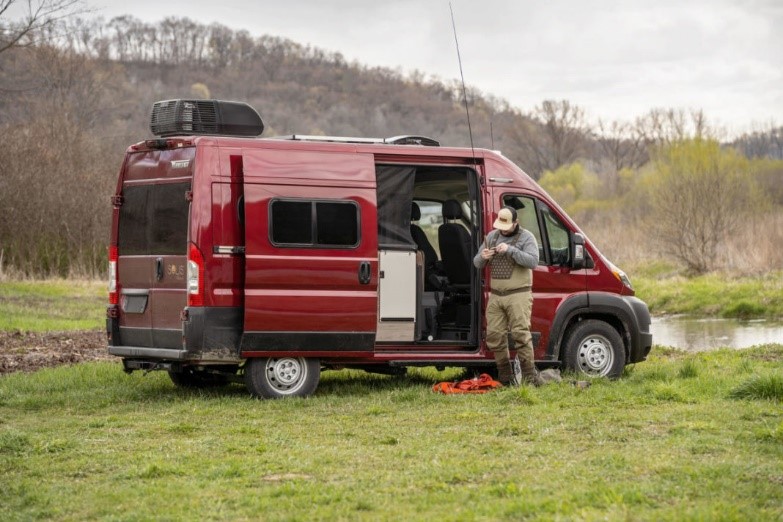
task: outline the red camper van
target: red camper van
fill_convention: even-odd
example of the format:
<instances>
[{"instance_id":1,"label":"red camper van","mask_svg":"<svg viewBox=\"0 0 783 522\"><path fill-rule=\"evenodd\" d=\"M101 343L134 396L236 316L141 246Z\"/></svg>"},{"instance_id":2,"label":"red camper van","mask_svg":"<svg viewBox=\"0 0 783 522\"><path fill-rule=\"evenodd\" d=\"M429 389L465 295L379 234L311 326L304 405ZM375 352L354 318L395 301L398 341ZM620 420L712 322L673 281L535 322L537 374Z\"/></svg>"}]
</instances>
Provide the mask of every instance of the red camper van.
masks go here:
<instances>
[{"instance_id":1,"label":"red camper van","mask_svg":"<svg viewBox=\"0 0 783 522\"><path fill-rule=\"evenodd\" d=\"M114 196L110 260L110 303L107 313L108 352L123 359L124 370L166 370L177 386L201 387L243 380L250 392L259 397L307 396L316 390L322 369L356 368L385 373L403 373L408 366L493 367L495 359L485 346L484 310L489 292L487 271L474 269L471 260L499 209L506 204L517 208L521 225L535 234L540 250L540 265L534 270L532 327L537 365L562 367L592 376L618 377L626 364L644 361L652 345L647 304L636 298L627 276L605 258L550 196L519 168L497 152L480 149L442 147L433 139L417 136L376 139L294 135L260 140L263 124L257 113L246 104L213 100L171 100L154 104L150 127L157 138L140 142L127 149Z\"/></svg>"}]
</instances>

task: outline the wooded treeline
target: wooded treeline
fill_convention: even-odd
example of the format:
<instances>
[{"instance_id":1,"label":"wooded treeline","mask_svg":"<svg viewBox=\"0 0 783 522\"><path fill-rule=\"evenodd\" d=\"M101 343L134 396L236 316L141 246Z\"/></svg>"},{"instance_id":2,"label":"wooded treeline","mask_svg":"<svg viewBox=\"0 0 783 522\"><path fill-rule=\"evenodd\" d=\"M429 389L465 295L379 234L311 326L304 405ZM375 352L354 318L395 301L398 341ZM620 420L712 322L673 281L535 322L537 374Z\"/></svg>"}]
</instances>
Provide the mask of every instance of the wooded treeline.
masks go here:
<instances>
[{"instance_id":1,"label":"wooded treeline","mask_svg":"<svg viewBox=\"0 0 783 522\"><path fill-rule=\"evenodd\" d=\"M256 36L215 24L204 26L186 18L169 18L152 25L129 16L108 20L71 18L45 25L0 53L0 148L0 268L35 275L98 274L104 269L110 214L109 196L113 193L124 148L147 137L149 109L154 101L182 97L233 99L248 102L260 112L266 125L265 137L295 133L384 137L402 134L423 134L453 146L470 146L461 85L451 81L347 62L343 56L274 36ZM649 233L640 209L653 199L640 188L653 186L649 173L662 168L662 158L685 142L696 143L699 154L716 155L716 165L727 152L740 158L731 169L752 185L754 207L779 210L783 196L783 127L764 129L718 146L719 133L700 110L654 109L634 121L594 122L584 109L565 100L544 100L528 110L513 107L506 101L469 88L468 99L475 146L499 149L551 191L595 240L609 222ZM14 32L14 25L0 20L0 50ZM598 242L606 253L624 256L622 248ZM695 272L721 267L720 263L692 266L684 265ZM645 242L645 255L654 257L660 253Z\"/></svg>"}]
</instances>

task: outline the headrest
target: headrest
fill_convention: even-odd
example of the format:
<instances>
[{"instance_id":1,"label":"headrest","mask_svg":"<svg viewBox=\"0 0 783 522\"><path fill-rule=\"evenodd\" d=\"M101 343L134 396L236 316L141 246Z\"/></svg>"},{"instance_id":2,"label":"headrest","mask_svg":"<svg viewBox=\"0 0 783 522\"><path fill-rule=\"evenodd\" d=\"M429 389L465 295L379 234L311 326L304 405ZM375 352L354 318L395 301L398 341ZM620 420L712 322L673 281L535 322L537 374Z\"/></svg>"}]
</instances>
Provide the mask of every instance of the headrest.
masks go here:
<instances>
[{"instance_id":1,"label":"headrest","mask_svg":"<svg viewBox=\"0 0 783 522\"><path fill-rule=\"evenodd\" d=\"M416 221L420 220L421 216L421 212L419 207L417 203L416 202L412 202L411 211L411 219L412 221Z\"/></svg>"},{"instance_id":2,"label":"headrest","mask_svg":"<svg viewBox=\"0 0 783 522\"><path fill-rule=\"evenodd\" d=\"M460 204L457 200L447 200L443 203L442 210L442 214L445 219L458 219L462 217L462 210Z\"/></svg>"}]
</instances>

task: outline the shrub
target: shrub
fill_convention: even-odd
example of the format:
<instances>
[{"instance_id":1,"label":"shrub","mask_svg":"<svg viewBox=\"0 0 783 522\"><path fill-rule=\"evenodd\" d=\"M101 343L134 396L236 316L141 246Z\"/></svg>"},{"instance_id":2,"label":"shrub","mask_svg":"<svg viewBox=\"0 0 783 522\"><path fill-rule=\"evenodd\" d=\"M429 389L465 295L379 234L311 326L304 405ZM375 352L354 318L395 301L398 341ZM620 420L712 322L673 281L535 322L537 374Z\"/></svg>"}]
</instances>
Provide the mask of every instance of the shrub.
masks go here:
<instances>
[{"instance_id":1,"label":"shrub","mask_svg":"<svg viewBox=\"0 0 783 522\"><path fill-rule=\"evenodd\" d=\"M730 397L737 399L762 399L766 400L783 401L783 376L777 375L766 375L764 376L755 376L745 381L731 391Z\"/></svg>"}]
</instances>

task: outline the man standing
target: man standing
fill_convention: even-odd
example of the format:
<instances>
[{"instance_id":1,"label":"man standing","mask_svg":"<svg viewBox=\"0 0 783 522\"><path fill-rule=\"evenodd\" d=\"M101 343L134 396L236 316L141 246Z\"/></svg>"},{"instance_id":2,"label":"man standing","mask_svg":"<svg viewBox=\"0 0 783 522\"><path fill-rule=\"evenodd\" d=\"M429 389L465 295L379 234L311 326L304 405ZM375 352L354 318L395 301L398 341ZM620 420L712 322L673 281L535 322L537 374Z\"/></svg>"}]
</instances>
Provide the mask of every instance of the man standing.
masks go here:
<instances>
[{"instance_id":1,"label":"man standing","mask_svg":"<svg viewBox=\"0 0 783 522\"><path fill-rule=\"evenodd\" d=\"M508 343L509 330L514 340L523 381L537 386L542 383L534 365L534 356L530 324L532 309L532 270L538 263L539 257L538 246L534 236L528 231L521 228L517 221L517 213L514 208L506 206L501 209L493 225L495 229L488 234L473 261L476 268L483 268L489 262L491 269L491 293L486 310L487 328L487 346L493 352L498 370L498 379L503 385L519 384L512 368Z\"/></svg>"}]
</instances>

